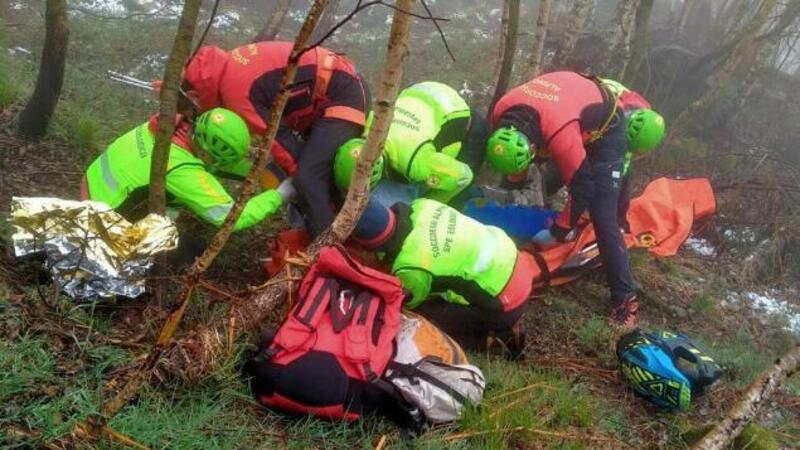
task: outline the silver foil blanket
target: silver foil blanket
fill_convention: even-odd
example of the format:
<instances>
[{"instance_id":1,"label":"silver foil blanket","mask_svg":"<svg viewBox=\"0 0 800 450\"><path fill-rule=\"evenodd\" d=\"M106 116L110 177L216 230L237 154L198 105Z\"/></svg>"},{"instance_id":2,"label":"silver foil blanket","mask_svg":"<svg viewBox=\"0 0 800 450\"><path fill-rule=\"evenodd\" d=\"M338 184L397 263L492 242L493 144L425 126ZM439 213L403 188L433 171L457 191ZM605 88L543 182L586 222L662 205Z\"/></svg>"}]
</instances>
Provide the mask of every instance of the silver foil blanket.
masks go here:
<instances>
[{"instance_id":1,"label":"silver foil blanket","mask_svg":"<svg viewBox=\"0 0 800 450\"><path fill-rule=\"evenodd\" d=\"M134 224L130 223L108 206L100 202L63 200L54 198L13 197L11 204L11 216L10 221L14 228L12 239L16 257L20 257L44 253L45 267L63 292L74 299L86 299L119 295L134 298L145 292L145 277L153 262L153 255L176 248L178 239L177 229L169 218L151 214Z\"/></svg>"}]
</instances>

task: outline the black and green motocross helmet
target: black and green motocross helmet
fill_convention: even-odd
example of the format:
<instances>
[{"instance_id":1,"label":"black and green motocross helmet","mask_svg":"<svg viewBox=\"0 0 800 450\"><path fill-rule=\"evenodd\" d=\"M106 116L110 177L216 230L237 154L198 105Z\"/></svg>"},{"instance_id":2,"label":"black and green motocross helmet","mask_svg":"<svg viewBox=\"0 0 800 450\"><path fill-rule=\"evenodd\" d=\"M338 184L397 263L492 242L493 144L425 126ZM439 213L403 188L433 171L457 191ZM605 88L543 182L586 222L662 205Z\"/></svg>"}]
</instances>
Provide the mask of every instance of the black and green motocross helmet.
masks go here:
<instances>
[{"instance_id":1,"label":"black and green motocross helmet","mask_svg":"<svg viewBox=\"0 0 800 450\"><path fill-rule=\"evenodd\" d=\"M660 407L676 410L688 410L692 397L701 395L706 387L714 383L722 374L722 368L696 344L684 334L662 330L646 331L638 329L619 338L617 346L617 354L623 376L631 385L636 392Z\"/></svg>"}]
</instances>

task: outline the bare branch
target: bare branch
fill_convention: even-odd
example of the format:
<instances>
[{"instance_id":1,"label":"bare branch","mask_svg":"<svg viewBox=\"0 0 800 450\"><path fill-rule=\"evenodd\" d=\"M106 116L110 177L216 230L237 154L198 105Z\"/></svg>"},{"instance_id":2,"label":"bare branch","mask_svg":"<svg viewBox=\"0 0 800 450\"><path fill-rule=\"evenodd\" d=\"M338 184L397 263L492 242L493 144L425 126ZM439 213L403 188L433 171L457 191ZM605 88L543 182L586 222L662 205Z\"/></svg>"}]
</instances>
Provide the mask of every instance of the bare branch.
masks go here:
<instances>
[{"instance_id":1,"label":"bare branch","mask_svg":"<svg viewBox=\"0 0 800 450\"><path fill-rule=\"evenodd\" d=\"M735 439L755 416L761 407L785 380L800 369L800 345L796 345L795 348L782 357L769 369L750 384L743 397L720 422L699 441L692 446L692 450L720 450L728 447L731 441Z\"/></svg>"},{"instance_id":2,"label":"bare branch","mask_svg":"<svg viewBox=\"0 0 800 450\"><path fill-rule=\"evenodd\" d=\"M160 14L169 6L165 4L156 10L148 12L133 13L123 16L111 16L100 14L90 10L77 6L71 6L67 9L74 11L102 20L110 20L125 21L133 18L146 17L153 17L171 19L178 17L179 16L174 14L164 15Z\"/></svg>"},{"instance_id":3,"label":"bare branch","mask_svg":"<svg viewBox=\"0 0 800 450\"><path fill-rule=\"evenodd\" d=\"M347 23L357 14L363 10L372 6L379 5L385 6L396 11L401 11L409 16L422 19L431 20L435 23L438 21L445 22L449 21L449 19L431 16L429 11L429 16L424 16L416 14L411 11L404 11L394 5L386 3L382 0L375 0L364 3L360 0L359 0L353 10L326 33L318 40L304 49L301 54L321 45L340 28ZM447 43L445 40L445 45L447 48Z\"/></svg>"},{"instance_id":4,"label":"bare branch","mask_svg":"<svg viewBox=\"0 0 800 450\"><path fill-rule=\"evenodd\" d=\"M438 32L442 40L446 50L450 57L454 63L456 59L450 48L447 40L443 31L439 25L439 19L435 18L432 13L425 0L420 0L422 4L428 15L428 18L432 21Z\"/></svg>"},{"instance_id":5,"label":"bare branch","mask_svg":"<svg viewBox=\"0 0 800 450\"><path fill-rule=\"evenodd\" d=\"M196 46L194 52L193 50L192 55L196 54L197 52L203 44L216 17L220 1L221 0L215 0L209 19L205 28Z\"/></svg>"}]
</instances>

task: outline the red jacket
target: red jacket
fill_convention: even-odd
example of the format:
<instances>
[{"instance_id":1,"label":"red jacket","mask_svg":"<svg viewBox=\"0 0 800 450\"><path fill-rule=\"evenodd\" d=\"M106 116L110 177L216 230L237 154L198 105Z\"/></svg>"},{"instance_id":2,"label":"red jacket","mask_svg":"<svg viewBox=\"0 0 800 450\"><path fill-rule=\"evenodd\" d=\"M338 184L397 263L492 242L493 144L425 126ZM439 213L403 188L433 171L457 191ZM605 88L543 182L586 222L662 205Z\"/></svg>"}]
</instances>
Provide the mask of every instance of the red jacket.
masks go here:
<instances>
[{"instance_id":1,"label":"red jacket","mask_svg":"<svg viewBox=\"0 0 800 450\"><path fill-rule=\"evenodd\" d=\"M198 93L201 112L219 106L230 109L244 118L252 133L263 134L266 130L266 121L273 101L278 93L283 74L293 47L291 42L270 41L246 45L227 52L213 46L202 47L187 65L184 77L192 89ZM294 84L281 121L282 127L301 133L308 133L315 120L322 117L339 119L364 126L368 107L368 95L363 82L349 59L321 47L317 47L301 56ZM279 137L271 149L276 162L291 175L295 173L297 156L289 153L290 146Z\"/></svg>"},{"instance_id":2,"label":"red jacket","mask_svg":"<svg viewBox=\"0 0 800 450\"><path fill-rule=\"evenodd\" d=\"M524 133L536 145L537 156L552 157L570 191L570 201L555 223L566 230L572 228L585 207L582 200L580 208L573 208L573 197L591 198L592 192L576 192L590 183L581 182L580 177L591 177L591 172L580 170L586 159L586 146L592 139L592 133L603 128L613 111L613 105L608 95L593 78L574 72L563 71L544 74L507 92L494 107L491 119L493 128L510 125Z\"/></svg>"}]
</instances>

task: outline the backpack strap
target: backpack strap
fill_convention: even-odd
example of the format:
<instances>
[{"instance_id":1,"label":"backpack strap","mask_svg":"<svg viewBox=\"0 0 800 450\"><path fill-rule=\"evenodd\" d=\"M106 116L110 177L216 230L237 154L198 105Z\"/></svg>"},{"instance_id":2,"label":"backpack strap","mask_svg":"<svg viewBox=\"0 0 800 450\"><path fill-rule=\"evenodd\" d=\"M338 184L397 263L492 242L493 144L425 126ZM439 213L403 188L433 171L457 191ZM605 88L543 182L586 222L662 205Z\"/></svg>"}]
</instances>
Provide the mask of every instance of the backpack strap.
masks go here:
<instances>
[{"instance_id":1,"label":"backpack strap","mask_svg":"<svg viewBox=\"0 0 800 450\"><path fill-rule=\"evenodd\" d=\"M330 314L334 332L339 333L343 331L351 322L353 317L357 311L361 310L361 316L359 319L359 323L363 321L362 317L366 315L369 301L372 296L368 291L363 291L356 293L350 289L340 289L335 301L331 301L330 306Z\"/></svg>"},{"instance_id":2,"label":"backpack strap","mask_svg":"<svg viewBox=\"0 0 800 450\"><path fill-rule=\"evenodd\" d=\"M270 348L273 354L278 347L287 350L292 350L299 347L307 342L327 310L332 298L337 297L340 289L339 282L335 278L318 277L311 284L307 295L302 297L295 306L287 319L281 327Z\"/></svg>"},{"instance_id":3,"label":"backpack strap","mask_svg":"<svg viewBox=\"0 0 800 450\"><path fill-rule=\"evenodd\" d=\"M369 323L370 309L377 309L377 304L381 302L379 298L369 291L365 290L360 293L354 302L348 322L350 322L358 310L358 316L355 322L350 324L344 329L345 337L345 345L344 352L346 357L357 364L367 380L371 381L378 378L370 363L373 350L373 346L371 342L372 336L372 323ZM377 315L377 311L373 314Z\"/></svg>"}]
</instances>

